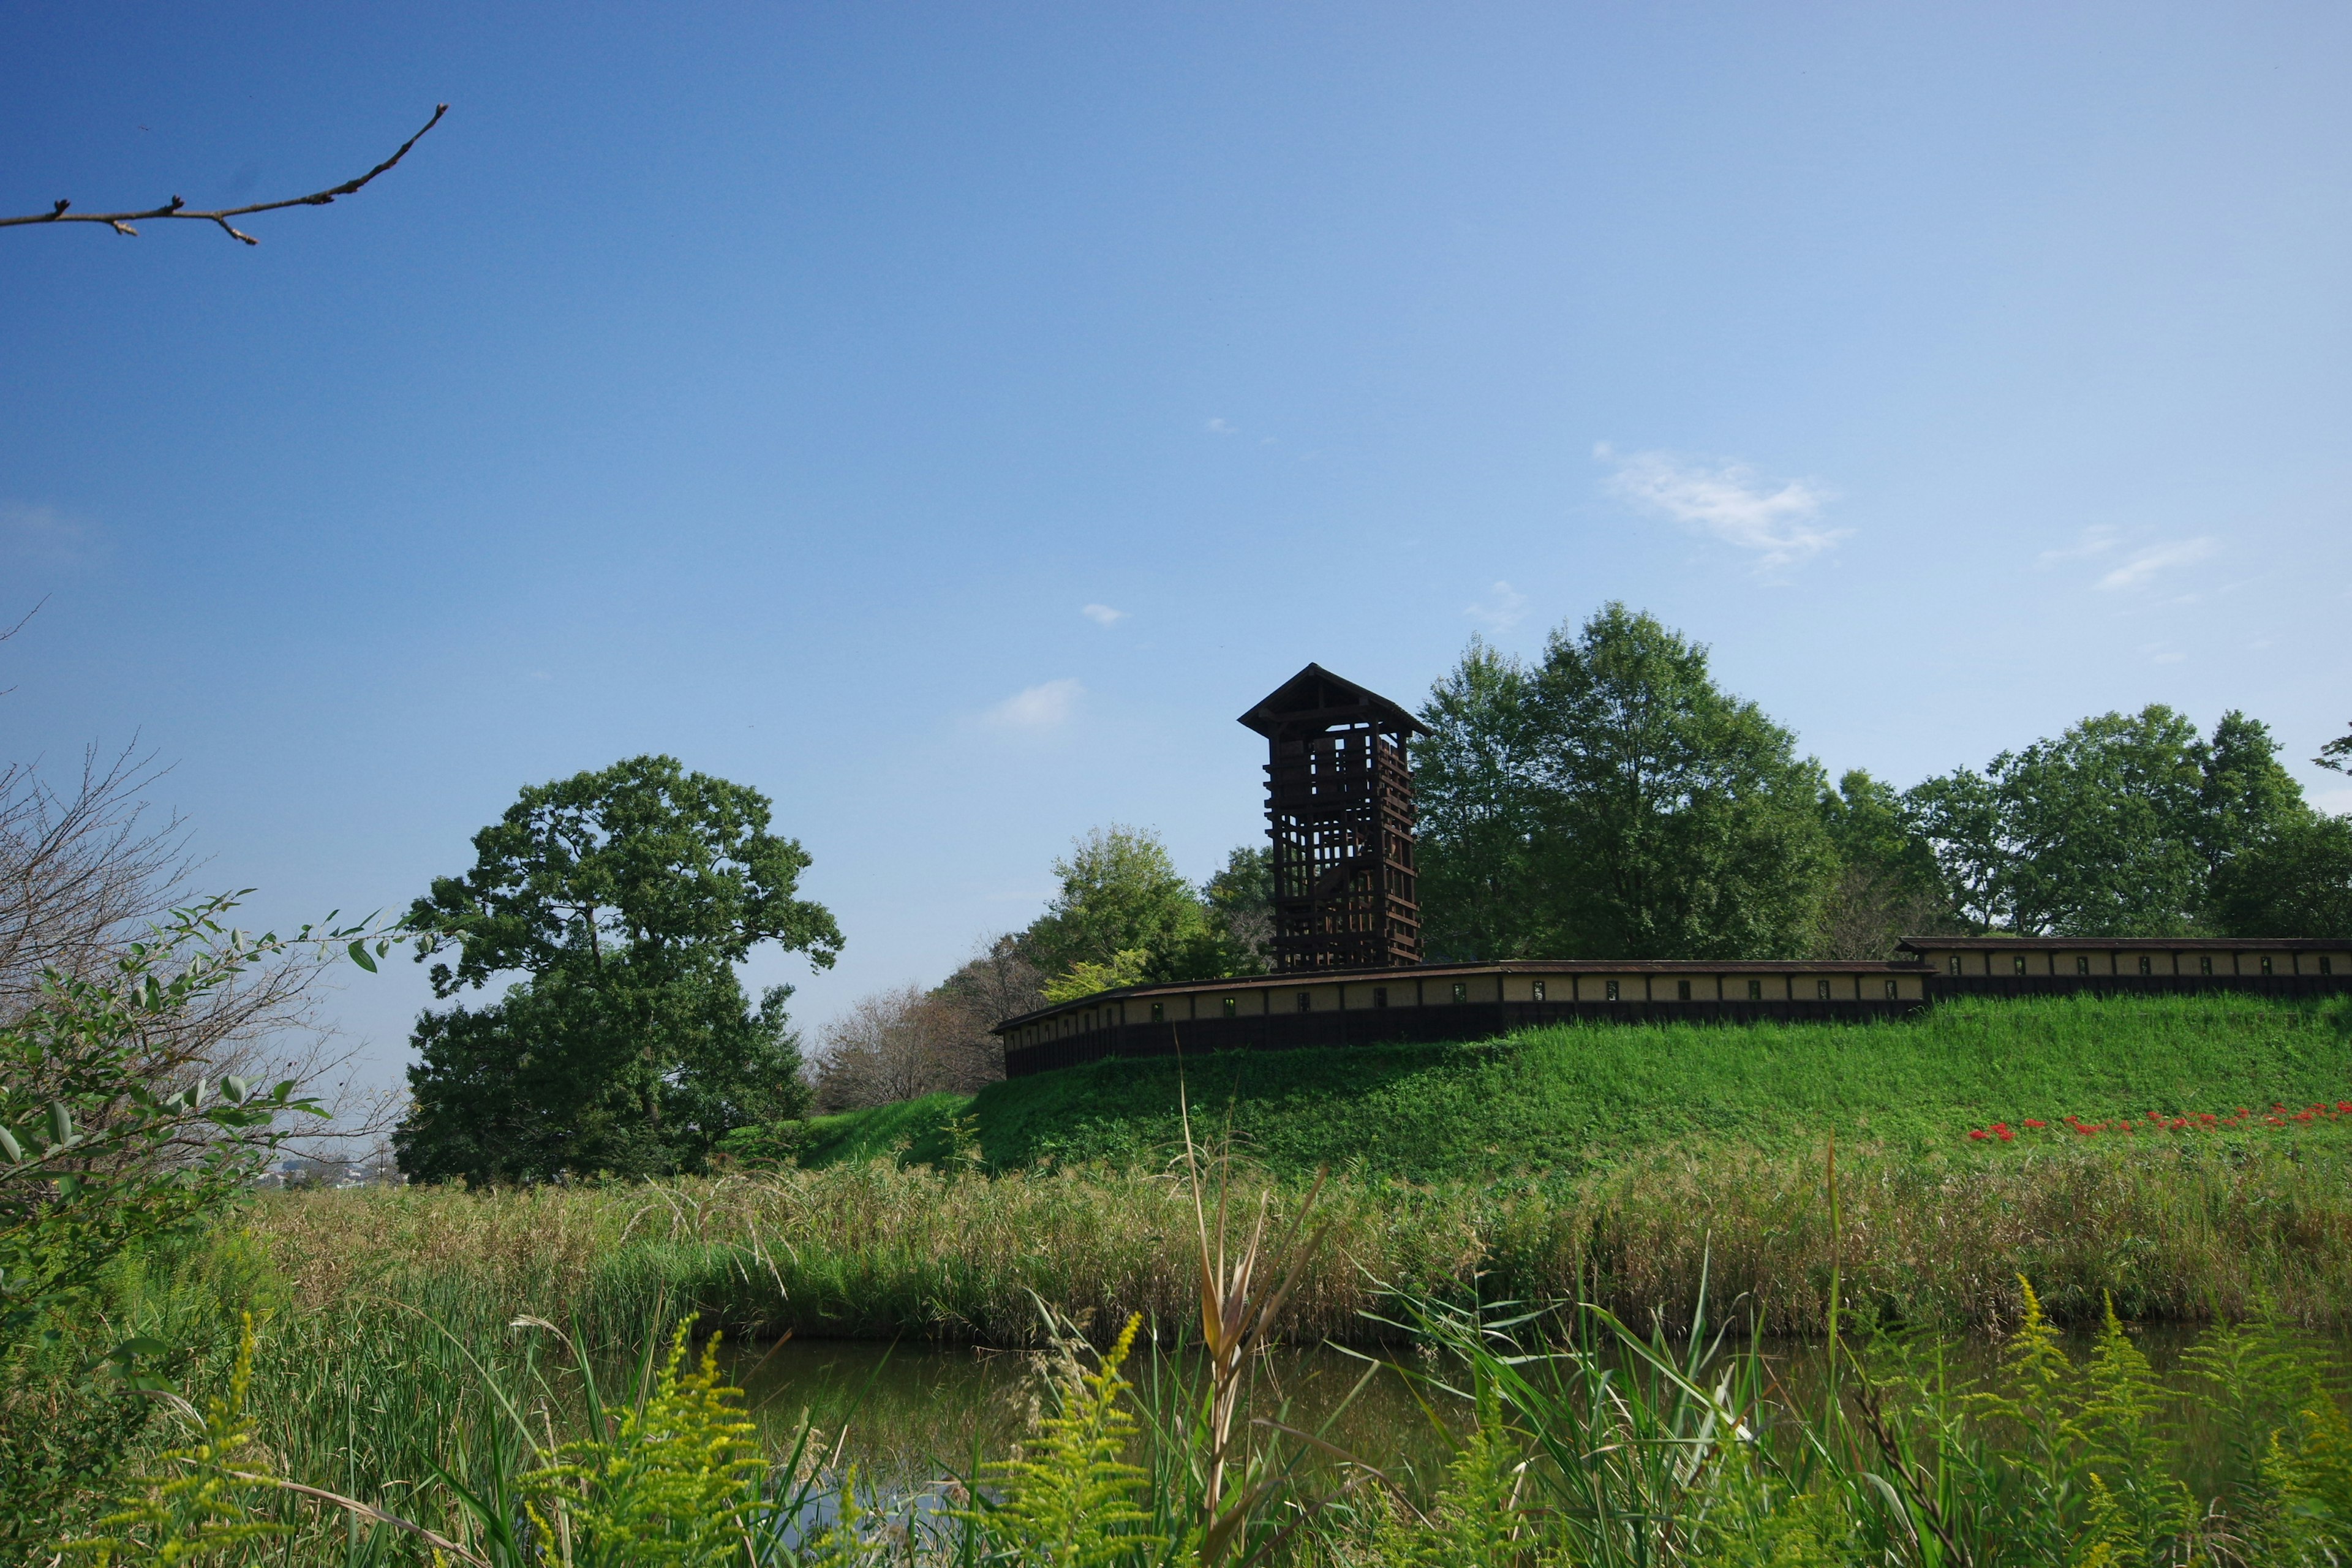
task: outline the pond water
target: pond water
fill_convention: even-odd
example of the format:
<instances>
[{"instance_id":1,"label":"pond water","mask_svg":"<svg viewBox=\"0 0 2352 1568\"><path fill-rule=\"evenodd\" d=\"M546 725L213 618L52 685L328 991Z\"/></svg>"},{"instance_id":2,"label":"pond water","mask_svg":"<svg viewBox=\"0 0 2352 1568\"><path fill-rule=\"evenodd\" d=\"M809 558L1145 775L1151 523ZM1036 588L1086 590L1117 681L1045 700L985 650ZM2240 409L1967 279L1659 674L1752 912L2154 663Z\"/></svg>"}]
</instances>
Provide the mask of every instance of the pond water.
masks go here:
<instances>
[{"instance_id":1,"label":"pond water","mask_svg":"<svg viewBox=\"0 0 2352 1568\"><path fill-rule=\"evenodd\" d=\"M727 1348L727 1364L772 1447L789 1446L804 1422L813 1425L836 1465L852 1465L884 1490L905 1493L949 1477L972 1475L982 1461L1002 1458L1022 1436L1041 1387L1041 1362L1031 1354L924 1344L796 1340ZM1254 1413L1312 1433L1423 1494L1449 1459L1468 1415L1461 1402L1428 1389L1427 1376L1446 1370L1398 1351L1375 1360L1328 1347L1278 1349L1267 1358L1253 1400ZM1768 1365L1784 1394L1801 1406L1817 1407L1827 1357L1822 1345L1777 1341L1763 1347ZM2211 1479L2221 1460L2218 1434L2200 1399L2182 1392L2168 1413L2179 1428L2191 1486ZM1147 1412L1181 1383L1171 1353L1139 1346L1127 1369ZM2161 1324L2132 1331L2158 1372L2177 1388L2189 1387L2172 1375L2198 1331ZM1999 1352L1991 1342L1973 1338L1953 1345L1955 1374L1970 1375L1989 1368ZM2340 1368L2352 1369L2352 1346L2323 1341ZM2089 1355L2089 1338L2072 1338L2066 1346L2079 1364Z\"/></svg>"}]
</instances>

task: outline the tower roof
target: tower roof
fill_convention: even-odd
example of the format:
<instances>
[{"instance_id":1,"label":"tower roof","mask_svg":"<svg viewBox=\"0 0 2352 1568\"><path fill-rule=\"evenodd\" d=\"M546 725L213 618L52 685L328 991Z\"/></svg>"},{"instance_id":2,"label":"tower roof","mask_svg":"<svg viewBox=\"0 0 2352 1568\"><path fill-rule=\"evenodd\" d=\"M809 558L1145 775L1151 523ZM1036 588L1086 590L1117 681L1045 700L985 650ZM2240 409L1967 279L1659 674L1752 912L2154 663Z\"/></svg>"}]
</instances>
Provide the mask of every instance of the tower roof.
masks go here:
<instances>
[{"instance_id":1,"label":"tower roof","mask_svg":"<svg viewBox=\"0 0 2352 1568\"><path fill-rule=\"evenodd\" d=\"M1371 721L1384 731L1403 734L1426 734L1430 731L1404 708L1312 662L1244 714L1237 721L1270 739L1297 725L1319 730L1337 724Z\"/></svg>"}]
</instances>

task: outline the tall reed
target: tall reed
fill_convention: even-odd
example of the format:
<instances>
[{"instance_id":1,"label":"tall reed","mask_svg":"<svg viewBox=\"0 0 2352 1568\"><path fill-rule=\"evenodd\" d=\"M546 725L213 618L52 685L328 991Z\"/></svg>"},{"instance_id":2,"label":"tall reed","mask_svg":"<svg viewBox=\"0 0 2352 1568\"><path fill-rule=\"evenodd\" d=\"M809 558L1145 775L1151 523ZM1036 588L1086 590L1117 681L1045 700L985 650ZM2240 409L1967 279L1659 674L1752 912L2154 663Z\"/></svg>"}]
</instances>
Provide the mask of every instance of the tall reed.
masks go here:
<instances>
[{"instance_id":1,"label":"tall reed","mask_svg":"<svg viewBox=\"0 0 2352 1568\"><path fill-rule=\"evenodd\" d=\"M1817 1333L1825 1326L1833 1260L1848 1299L1879 1315L1956 1329L2012 1324L2022 1310L2018 1274L2040 1280L2045 1310L2061 1321L2096 1322L2108 1295L2125 1318L2196 1322L2271 1310L2310 1326L2352 1323L2352 1150L2324 1137L2256 1146L2065 1147L1936 1160L1866 1148L1842 1151L1837 1225L1814 1160L1748 1153L1667 1159L1571 1182L1414 1184L1335 1175L1314 1204L1321 1241L1301 1264L1276 1328L1297 1338L1362 1342L1387 1331L1368 1317L1376 1280L1438 1300L1584 1299L1643 1323L1656 1310L1675 1327L1706 1269L1719 1292L1753 1300L1765 1332ZM251 1229L305 1312L390 1298L415 1302L448 1320L489 1322L526 1311L580 1325L596 1340L637 1340L648 1302L664 1300L734 1331L1028 1343L1040 1332L1034 1300L1103 1331L1139 1311L1150 1334L1174 1335L1199 1311L1197 1221L1181 1176L1096 1167L982 1179L877 1162L859 1166L611 1187L474 1193L418 1189L284 1194L256 1207ZM1267 1270L1289 1269L1283 1227L1304 1206L1306 1188L1242 1175L1237 1198L1268 1205Z\"/></svg>"}]
</instances>

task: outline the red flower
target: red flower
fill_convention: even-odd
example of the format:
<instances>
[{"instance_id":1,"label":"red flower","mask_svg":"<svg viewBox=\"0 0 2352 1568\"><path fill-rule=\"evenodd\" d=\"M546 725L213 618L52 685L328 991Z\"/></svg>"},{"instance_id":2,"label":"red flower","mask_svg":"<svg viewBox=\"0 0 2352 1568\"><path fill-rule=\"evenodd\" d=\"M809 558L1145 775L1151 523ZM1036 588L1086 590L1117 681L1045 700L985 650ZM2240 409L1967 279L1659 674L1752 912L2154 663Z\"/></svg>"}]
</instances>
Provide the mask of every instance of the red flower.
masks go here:
<instances>
[{"instance_id":1,"label":"red flower","mask_svg":"<svg viewBox=\"0 0 2352 1568\"><path fill-rule=\"evenodd\" d=\"M2028 1119L2022 1123L2026 1127L2032 1129L2042 1129L2047 1126L2047 1122L2037 1120Z\"/></svg>"},{"instance_id":2,"label":"red flower","mask_svg":"<svg viewBox=\"0 0 2352 1568\"><path fill-rule=\"evenodd\" d=\"M1995 1130L1998 1136L2003 1142L2014 1141L2015 1133L2004 1124L1997 1124Z\"/></svg>"},{"instance_id":3,"label":"red flower","mask_svg":"<svg viewBox=\"0 0 2352 1568\"><path fill-rule=\"evenodd\" d=\"M2214 1113L2199 1113L2199 1120L2205 1126L2212 1126L2217 1125L2218 1120Z\"/></svg>"},{"instance_id":4,"label":"red flower","mask_svg":"<svg viewBox=\"0 0 2352 1568\"><path fill-rule=\"evenodd\" d=\"M2178 1131L2189 1125L2186 1118L2179 1118L2173 1121L2170 1124L2170 1130Z\"/></svg>"},{"instance_id":5,"label":"red flower","mask_svg":"<svg viewBox=\"0 0 2352 1568\"><path fill-rule=\"evenodd\" d=\"M1987 1139L1989 1135L1985 1131L1971 1129L1967 1135L1972 1140L1981 1141Z\"/></svg>"},{"instance_id":6,"label":"red flower","mask_svg":"<svg viewBox=\"0 0 2352 1568\"><path fill-rule=\"evenodd\" d=\"M2352 1101L2340 1101L2336 1102L2336 1108L2339 1112L2352 1114Z\"/></svg>"},{"instance_id":7,"label":"red flower","mask_svg":"<svg viewBox=\"0 0 2352 1568\"><path fill-rule=\"evenodd\" d=\"M2313 1121L2315 1113L2309 1110L2296 1114L2294 1120L2299 1122L2309 1122Z\"/></svg>"}]
</instances>

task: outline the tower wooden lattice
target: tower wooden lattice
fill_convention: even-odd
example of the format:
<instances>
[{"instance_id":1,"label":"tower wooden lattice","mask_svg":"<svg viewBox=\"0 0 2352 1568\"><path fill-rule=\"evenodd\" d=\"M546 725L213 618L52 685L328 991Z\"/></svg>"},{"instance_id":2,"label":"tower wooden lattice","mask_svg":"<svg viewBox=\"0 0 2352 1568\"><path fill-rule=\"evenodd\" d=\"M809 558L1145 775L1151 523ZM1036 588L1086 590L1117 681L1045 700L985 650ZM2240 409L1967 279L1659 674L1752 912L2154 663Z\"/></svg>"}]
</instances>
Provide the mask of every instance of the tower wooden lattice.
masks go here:
<instances>
[{"instance_id":1,"label":"tower wooden lattice","mask_svg":"<svg viewBox=\"0 0 2352 1568\"><path fill-rule=\"evenodd\" d=\"M1411 736L1429 731L1402 707L1311 664L1239 719L1269 741L1267 817L1272 846L1275 967L1284 973L1382 968L1419 963L1423 957L1415 872L1415 815L1406 744Z\"/></svg>"}]
</instances>

